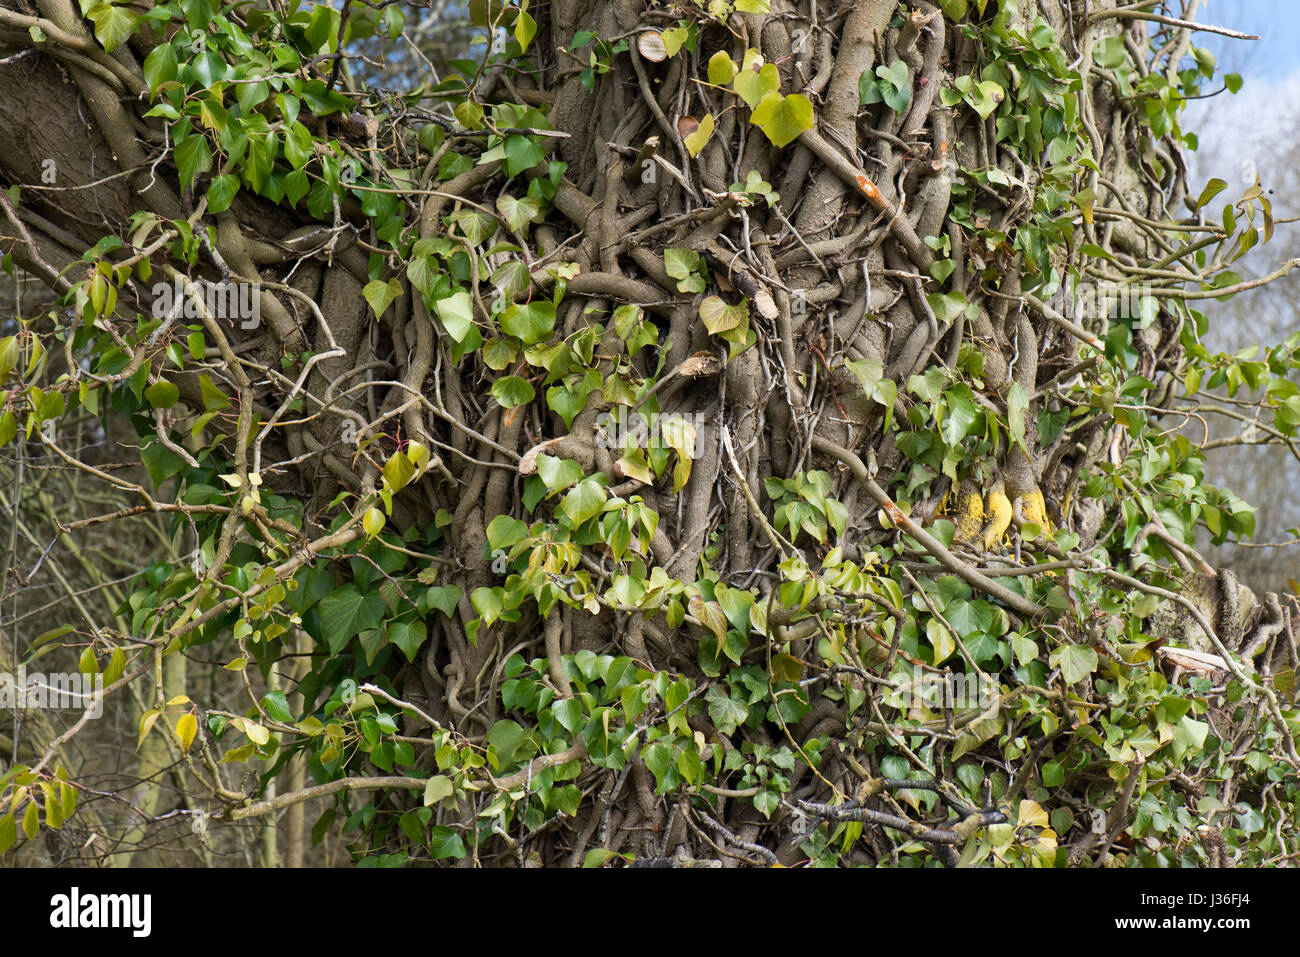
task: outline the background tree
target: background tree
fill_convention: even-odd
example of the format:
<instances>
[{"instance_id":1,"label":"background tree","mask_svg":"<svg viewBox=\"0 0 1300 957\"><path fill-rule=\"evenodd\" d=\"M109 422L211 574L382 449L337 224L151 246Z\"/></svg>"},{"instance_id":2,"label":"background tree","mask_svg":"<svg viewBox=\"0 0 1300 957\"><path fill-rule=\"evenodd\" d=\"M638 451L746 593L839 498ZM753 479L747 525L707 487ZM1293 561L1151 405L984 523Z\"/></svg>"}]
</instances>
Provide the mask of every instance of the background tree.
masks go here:
<instances>
[{"instance_id":1,"label":"background tree","mask_svg":"<svg viewBox=\"0 0 1300 957\"><path fill-rule=\"evenodd\" d=\"M173 823L190 824L196 853L296 864L307 856L307 804L320 810L310 838L340 833L363 862L558 863L1279 863L1294 856L1296 597L1250 593L1193 548L1198 527L1222 542L1252 530L1249 505L1203 480L1200 441L1180 427L1201 420L1202 392L1223 387L1285 445L1300 422L1296 336L1250 359L1210 352L1201 304L1280 279L1296 260L1243 279L1231 265L1274 232L1268 194L1187 183L1181 105L1219 87L1188 10L1152 3L915 2L469 3L477 59L440 56L421 86L419 43L396 47L410 89L391 93L377 71L407 22L398 4L239 6L12 0L0 9L0 168L7 263L50 287L58 305L19 314L0 351L6 395L0 426L18 506L33 508L29 469L56 468L126 499L101 510L89 496L43 506L60 565L103 525L166 540L109 616L73 604L38 634L25 616L43 537L10 535L5 583L10 661L68 662L105 676L110 713L135 713L117 751L146 786L97 788L62 749L89 721L49 740L10 735L0 849L55 846L93 802L135 830L79 845L83 858L116 856Z\"/></svg>"}]
</instances>

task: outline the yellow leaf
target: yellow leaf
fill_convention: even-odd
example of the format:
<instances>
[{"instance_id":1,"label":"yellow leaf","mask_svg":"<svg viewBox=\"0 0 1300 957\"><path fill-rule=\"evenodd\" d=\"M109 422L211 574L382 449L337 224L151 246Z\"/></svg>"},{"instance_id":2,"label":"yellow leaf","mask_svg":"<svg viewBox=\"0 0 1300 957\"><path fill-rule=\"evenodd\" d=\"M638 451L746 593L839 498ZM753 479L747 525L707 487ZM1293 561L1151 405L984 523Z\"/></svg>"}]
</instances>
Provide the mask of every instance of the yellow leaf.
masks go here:
<instances>
[{"instance_id":1,"label":"yellow leaf","mask_svg":"<svg viewBox=\"0 0 1300 957\"><path fill-rule=\"evenodd\" d=\"M151 709L143 714L141 720L137 746L138 751L143 742L157 720L161 713L161 709Z\"/></svg>"},{"instance_id":2,"label":"yellow leaf","mask_svg":"<svg viewBox=\"0 0 1300 957\"><path fill-rule=\"evenodd\" d=\"M198 730L197 721L193 713L185 713L177 722L176 729L183 751L188 754Z\"/></svg>"},{"instance_id":3,"label":"yellow leaf","mask_svg":"<svg viewBox=\"0 0 1300 957\"><path fill-rule=\"evenodd\" d=\"M710 139L714 130L714 118L711 113L704 115L697 129L685 137L684 141L689 154L693 157L698 156Z\"/></svg>"},{"instance_id":4,"label":"yellow leaf","mask_svg":"<svg viewBox=\"0 0 1300 957\"><path fill-rule=\"evenodd\" d=\"M1047 827L1050 823L1048 815L1044 809L1035 802L1022 798L1017 819L1020 826L1027 826Z\"/></svg>"},{"instance_id":5,"label":"yellow leaf","mask_svg":"<svg viewBox=\"0 0 1300 957\"><path fill-rule=\"evenodd\" d=\"M405 452L406 457L416 468L417 475L423 471L427 466L430 456L430 451L426 446L419 442L414 440L409 442Z\"/></svg>"},{"instance_id":6,"label":"yellow leaf","mask_svg":"<svg viewBox=\"0 0 1300 957\"><path fill-rule=\"evenodd\" d=\"M372 538L378 534L384 527L386 520L384 514L380 509L372 507L367 511L363 517L362 522L363 527L368 537Z\"/></svg>"}]
</instances>

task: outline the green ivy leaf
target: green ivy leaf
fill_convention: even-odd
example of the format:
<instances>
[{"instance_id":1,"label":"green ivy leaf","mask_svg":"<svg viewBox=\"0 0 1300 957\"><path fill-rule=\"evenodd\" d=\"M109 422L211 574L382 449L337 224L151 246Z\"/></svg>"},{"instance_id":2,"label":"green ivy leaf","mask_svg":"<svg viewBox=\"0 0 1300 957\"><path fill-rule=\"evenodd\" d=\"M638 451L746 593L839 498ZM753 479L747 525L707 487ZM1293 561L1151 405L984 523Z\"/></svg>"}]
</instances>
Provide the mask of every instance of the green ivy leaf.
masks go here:
<instances>
[{"instance_id":1,"label":"green ivy leaf","mask_svg":"<svg viewBox=\"0 0 1300 957\"><path fill-rule=\"evenodd\" d=\"M529 196L519 199L507 194L501 194L496 201L496 208L502 220L511 231L518 232L524 232L528 225L538 219L541 209L541 202L537 197Z\"/></svg>"},{"instance_id":2,"label":"green ivy leaf","mask_svg":"<svg viewBox=\"0 0 1300 957\"><path fill-rule=\"evenodd\" d=\"M446 858L460 859L468 853L460 836L448 826L440 825L431 829L429 837L429 846L431 859L438 860Z\"/></svg>"},{"instance_id":3,"label":"green ivy leaf","mask_svg":"<svg viewBox=\"0 0 1300 957\"><path fill-rule=\"evenodd\" d=\"M131 36L139 22L139 16L122 6L117 6L107 3L102 3L92 8L86 15L95 23L95 36L107 52L111 53Z\"/></svg>"},{"instance_id":4,"label":"green ivy leaf","mask_svg":"<svg viewBox=\"0 0 1300 957\"><path fill-rule=\"evenodd\" d=\"M1098 663L1097 652L1091 647L1069 644L1055 649L1049 657L1049 665L1054 668L1059 667L1067 684L1075 684L1096 670Z\"/></svg>"},{"instance_id":5,"label":"green ivy leaf","mask_svg":"<svg viewBox=\"0 0 1300 957\"><path fill-rule=\"evenodd\" d=\"M537 300L527 304L512 304L505 309L500 318L501 327L508 334L518 338L528 345L548 339L553 331L556 315L555 304L549 300Z\"/></svg>"},{"instance_id":6,"label":"green ivy leaf","mask_svg":"<svg viewBox=\"0 0 1300 957\"><path fill-rule=\"evenodd\" d=\"M751 121L761 129L772 143L778 147L783 147L797 138L804 132L813 128L814 122L811 100L801 94L792 94L784 97L777 93L768 93L753 111Z\"/></svg>"},{"instance_id":7,"label":"green ivy leaf","mask_svg":"<svg viewBox=\"0 0 1300 957\"><path fill-rule=\"evenodd\" d=\"M399 279L393 278L386 282L378 279L369 282L363 289L363 296L374 311L376 318L380 318L392 302L401 294L402 288Z\"/></svg>"},{"instance_id":8,"label":"green ivy leaf","mask_svg":"<svg viewBox=\"0 0 1300 957\"><path fill-rule=\"evenodd\" d=\"M520 47L522 52L526 52L537 32L537 26L535 21L527 12L520 10L516 17L514 31L515 37Z\"/></svg>"},{"instance_id":9,"label":"green ivy leaf","mask_svg":"<svg viewBox=\"0 0 1300 957\"><path fill-rule=\"evenodd\" d=\"M207 194L209 211L215 214L223 212L229 208L240 188L240 184L238 178L231 174L223 174L213 179L208 187Z\"/></svg>"},{"instance_id":10,"label":"green ivy leaf","mask_svg":"<svg viewBox=\"0 0 1300 957\"><path fill-rule=\"evenodd\" d=\"M606 489L594 478L587 478L571 489L560 503L559 510L567 517L575 528L579 526L602 511L606 500Z\"/></svg>"},{"instance_id":11,"label":"green ivy leaf","mask_svg":"<svg viewBox=\"0 0 1300 957\"><path fill-rule=\"evenodd\" d=\"M423 799L423 805L427 807L438 803L454 794L454 787L452 781L444 775L435 775L426 782Z\"/></svg>"},{"instance_id":12,"label":"green ivy leaf","mask_svg":"<svg viewBox=\"0 0 1300 957\"><path fill-rule=\"evenodd\" d=\"M752 69L745 69L736 74L731 86L751 110L755 110L768 94L778 94L780 86L780 77L775 64L767 63L757 72Z\"/></svg>"},{"instance_id":13,"label":"green ivy leaf","mask_svg":"<svg viewBox=\"0 0 1300 957\"><path fill-rule=\"evenodd\" d=\"M323 636L333 655L340 654L349 641L361 632L378 626L386 606L382 598L376 592L362 593L353 585L346 585L322 600L319 607Z\"/></svg>"},{"instance_id":14,"label":"green ivy leaf","mask_svg":"<svg viewBox=\"0 0 1300 957\"><path fill-rule=\"evenodd\" d=\"M143 65L143 74L151 92L156 92L162 84L176 79L178 74L178 62L175 51L170 43L162 43L155 47L146 58Z\"/></svg>"},{"instance_id":15,"label":"green ivy leaf","mask_svg":"<svg viewBox=\"0 0 1300 957\"><path fill-rule=\"evenodd\" d=\"M192 187L199 174L210 170L212 163L211 152L204 136L196 132L192 132L175 144L174 156L180 181L184 188Z\"/></svg>"},{"instance_id":16,"label":"green ivy leaf","mask_svg":"<svg viewBox=\"0 0 1300 957\"><path fill-rule=\"evenodd\" d=\"M498 378L491 387L491 394L502 407L509 409L532 402L536 395L534 387L527 380L517 376L511 375Z\"/></svg>"},{"instance_id":17,"label":"green ivy leaf","mask_svg":"<svg viewBox=\"0 0 1300 957\"><path fill-rule=\"evenodd\" d=\"M408 456L400 451L393 453L383 467L383 476L390 490L396 492L405 487L415 475L417 469Z\"/></svg>"},{"instance_id":18,"label":"green ivy leaf","mask_svg":"<svg viewBox=\"0 0 1300 957\"><path fill-rule=\"evenodd\" d=\"M539 477L551 492L559 492L570 487L583 478L583 471L581 465L576 461L554 457L543 453L537 458L537 469Z\"/></svg>"},{"instance_id":19,"label":"green ivy leaf","mask_svg":"<svg viewBox=\"0 0 1300 957\"><path fill-rule=\"evenodd\" d=\"M702 256L693 250L673 248L665 248L664 253L665 269L670 278L676 279L679 292L688 293L702 293L706 287L706 280L701 274L704 270L704 261Z\"/></svg>"},{"instance_id":20,"label":"green ivy leaf","mask_svg":"<svg viewBox=\"0 0 1300 957\"><path fill-rule=\"evenodd\" d=\"M1008 415L1008 425L1013 442L1028 454L1028 450L1025 437L1026 427L1026 415L1028 408L1028 395L1025 389L1020 383L1016 382L1010 386L1007 397Z\"/></svg>"},{"instance_id":21,"label":"green ivy leaf","mask_svg":"<svg viewBox=\"0 0 1300 957\"><path fill-rule=\"evenodd\" d=\"M179 399L179 388L171 382L160 381L151 385L144 390L144 396L153 408L160 409L171 408Z\"/></svg>"},{"instance_id":22,"label":"green ivy leaf","mask_svg":"<svg viewBox=\"0 0 1300 957\"><path fill-rule=\"evenodd\" d=\"M473 327L471 298L466 290L458 290L449 296L436 302L434 308L445 329L452 339L459 343L464 341Z\"/></svg>"},{"instance_id":23,"label":"green ivy leaf","mask_svg":"<svg viewBox=\"0 0 1300 957\"><path fill-rule=\"evenodd\" d=\"M427 640L427 627L424 621L416 620L409 622L390 622L387 627L387 636L389 641L398 647L410 662L414 662L416 654L421 645Z\"/></svg>"},{"instance_id":24,"label":"green ivy leaf","mask_svg":"<svg viewBox=\"0 0 1300 957\"><path fill-rule=\"evenodd\" d=\"M735 63L725 51L719 50L708 60L707 71L709 82L719 86L729 85L735 77L737 72Z\"/></svg>"}]
</instances>

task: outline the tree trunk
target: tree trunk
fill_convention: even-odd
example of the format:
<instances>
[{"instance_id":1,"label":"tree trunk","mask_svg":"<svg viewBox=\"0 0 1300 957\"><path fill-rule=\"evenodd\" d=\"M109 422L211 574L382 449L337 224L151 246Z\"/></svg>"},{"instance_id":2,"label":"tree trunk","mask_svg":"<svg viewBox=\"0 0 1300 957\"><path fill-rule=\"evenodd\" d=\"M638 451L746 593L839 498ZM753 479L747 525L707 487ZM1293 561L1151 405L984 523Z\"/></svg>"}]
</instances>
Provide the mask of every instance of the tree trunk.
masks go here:
<instances>
[{"instance_id":1,"label":"tree trunk","mask_svg":"<svg viewBox=\"0 0 1300 957\"><path fill-rule=\"evenodd\" d=\"M271 98L241 110L283 123L266 177L223 143L220 111L192 117L214 152L193 188L183 180L195 133L143 114L167 94L146 82L145 57L184 28L165 20L108 53L71 0L7 1L0 27L0 177L24 188L4 209L14 261L61 293L83 281L75 349L125 358L80 381L113 395L182 490L227 484L186 514L206 540L197 568L174 569L177 600L135 626L173 654L204 643L204 658L243 655L279 672L280 639L255 628L297 616L316 644L301 708L287 722L263 702L252 714L328 779L446 774L422 841L385 819L422 808L409 784L369 799L381 813L361 848L440 858L453 831L471 862L580 863L594 848L650 861L885 862L918 846L937 859L1028 861L1140 854L1125 837L1142 758L1089 734L1111 689L1157 667L1132 651L1154 595L1223 667L1255 695L1293 774L1297 759L1270 675L1295 664L1290 610L1224 613L1226 587L1204 602L1178 578L1207 571L1189 545L1207 499L1157 476L1196 470L1158 420L1183 388L1196 321L1188 303L1226 262L1194 262L1183 248L1204 237L1226 251L1241 234L1207 227L1185 180L1177 103L1205 78L1179 76L1188 31L1115 12L1113 3L756 2L668 8L632 1L558 0L524 14L489 8L532 65L505 56L436 92L457 110L363 97L342 75L345 110L302 96L301 127L317 145L303 166L326 191L294 206L279 197L294 169L291 120ZM257 322L212 315L143 324L173 274L256 285ZM305 716L330 722L345 679L403 720L385 755L368 729L347 724L353 763L331 763L331 738L294 730ZM276 812L315 795L298 775L247 804L225 765L205 765L194 751L194 780L221 818ZM990 682L991 698L943 707L912 693L955 676ZM116 307L94 305L93 264L143 260L156 278L116 277ZM331 574L321 593L264 604L279 581L313 591L307 568ZM176 259L177 221L212 230ZM214 214L220 174L241 184L230 208ZM151 408L143 386L173 384L178 403ZM202 35L232 63L224 16ZM405 770L391 767L402 741L424 741ZM273 43L266 13L242 21L263 43ZM303 823L295 811L288 860L300 864ZM237 102L189 80L193 102ZM167 360L195 332L207 354ZM339 156L357 163L331 203ZM330 60L298 70L298 79L330 79ZM33 328L53 342L65 320L54 314ZM197 706L238 715L248 704L201 700ZM107 234L127 243L77 262ZM413 621L427 638L398 654ZM1014 841L985 828L1019 821ZM170 503L170 490L123 495ZM199 747L219 746L200 719ZM1240 673L1249 647L1260 675Z\"/></svg>"}]
</instances>

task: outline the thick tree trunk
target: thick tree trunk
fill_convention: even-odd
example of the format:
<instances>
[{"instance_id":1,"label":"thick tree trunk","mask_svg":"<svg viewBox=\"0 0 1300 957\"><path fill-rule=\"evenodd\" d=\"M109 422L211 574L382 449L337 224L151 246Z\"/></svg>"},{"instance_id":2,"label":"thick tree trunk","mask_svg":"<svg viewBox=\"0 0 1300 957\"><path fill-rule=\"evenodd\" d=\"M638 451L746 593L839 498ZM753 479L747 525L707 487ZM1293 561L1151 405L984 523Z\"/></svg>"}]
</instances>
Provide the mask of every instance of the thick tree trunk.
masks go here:
<instances>
[{"instance_id":1,"label":"thick tree trunk","mask_svg":"<svg viewBox=\"0 0 1300 957\"><path fill-rule=\"evenodd\" d=\"M762 720L723 722L715 707L685 706L680 740L744 755L748 782L665 788L652 760L633 751L630 772L588 762L581 739L583 805L527 843L481 831L469 855L578 863L592 847L653 858L792 863L808 855L799 815L840 820L830 803L856 797L873 829L844 859L877 861L897 852L887 833L911 833L949 864L970 835L1006 812L953 800L954 764L986 744L1004 769L998 800L1018 798L1060 729L1048 690L1045 723L993 725L977 713L916 745L875 696L903 662L939 674L936 632L970 633L934 606L935 582L1010 622L1018 667L1060 643L1092 653L1119 637L1074 603L1080 575L1101 581L1088 553L1113 533L1120 494L1085 490L1081 478L1126 456L1137 434L1115 419L1114 334L1130 375L1148 382L1131 404L1158 413L1183 371L1183 312L1165 297L1126 340L1105 315L1071 312L1049 294L1088 261L1123 285L1171 268L1170 234L1150 225L1178 218L1187 190L1176 131L1153 134L1146 106L1096 63L1129 49L1138 70L1173 70L1182 53L1155 59L1145 21L1095 16L1115 4L1020 3L1010 15L974 2L963 25L929 3L772 1L770 11L712 17L632 1L558 0L533 10L532 71L489 66L470 99L540 107L556 134L533 136L564 169L541 163L512 180L491 160L441 180L433 175L448 146L421 153L402 107L307 119L317 137L336 139L379 184L408 169L401 209L414 238L479 246L447 218L495 210L517 252L473 249L472 318L491 337L501 317L484 277L514 258L532 274L506 300L544 303L564 281L555 327L571 344L582 339L599 384L570 410L547 389L579 390L581 375L549 376L511 346L507 360L486 362L486 347L460 357L447 315L414 287L352 193L324 223L242 188L228 212L207 213L180 183L162 124L145 118L144 56L165 37L146 31L106 54L71 0L6 1L0 36L0 179L25 188L4 210L13 260L60 291L87 277L76 259L105 234L130 238L135 209L213 229L188 275L260 283L260 327L208 324L204 334L226 362L167 371L184 407L210 410L209 375L235 406L208 427L238 476L272 465L264 488L301 503L302 528L274 561L328 539L340 491L369 500L386 480L385 461L412 439L433 450L429 466L393 501L392 524L415 549L440 540L435 581L461 589L450 614L427 614L428 638L413 665L388 664L392 694L478 746L519 709L501 699L511 654L544 660L539 681L561 699L589 693L572 655L628 655L640 667L735 694L742 663L767 676ZM593 596L626 577L676 579L684 618L670 624L624 595L521 606L517 620L486 625L475 594L508 585L490 535L494 517L540 518L522 505L541 452L605 475L623 501L637 495L659 518L631 566L603 540L551 581L591 575ZM622 461L601 425L653 385L657 410L688 417L695 451L683 486ZM766 91L774 67L778 110L806 96L814 118L788 136L762 129L735 69ZM885 752L933 775L955 820L932 803L881 798ZM890 586L836 586L798 597L793 584L824 560L890 579ZM102 320L120 340L154 304L149 282L123 283L115 315ZM502 201L551 176L555 191L537 224L511 224ZM212 568L255 537L233 512L214 531ZM487 389L507 373L532 378L536 399L506 409ZM651 322L649 348L629 350L615 310L631 303ZM670 58L641 54L638 39L687 26L694 36ZM751 635L723 616L727 591L752 590ZM485 803L470 795L438 821L472 832ZM377 318L362 289L393 276L401 290ZM474 161L486 137L455 124L446 140ZM956 670L1014 669L961 645ZM709 333L716 310L745 310L731 340ZM1014 768L998 752L998 734L1031 738ZM782 804L755 807L769 773L783 777ZM1128 812L1122 781L1101 802L1121 824ZM288 860L301 862L303 822L294 817ZM666 260L666 250L686 250L694 282ZM327 544L339 548L362 536L355 520ZM39 21L50 40L31 49L25 26ZM338 586L365 562L336 562ZM180 619L165 630L178 639L200 625ZM789 761L769 766L754 755L783 749ZM215 769L216 800L236 801ZM408 710L407 736L430 731ZM1088 836L1074 851L1107 854ZM1059 680L1056 656L1038 683ZM674 725L672 696L656 720ZM323 641L313 666L330 671Z\"/></svg>"}]
</instances>

